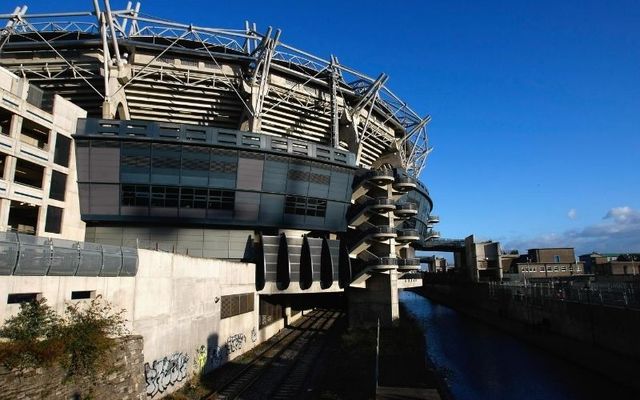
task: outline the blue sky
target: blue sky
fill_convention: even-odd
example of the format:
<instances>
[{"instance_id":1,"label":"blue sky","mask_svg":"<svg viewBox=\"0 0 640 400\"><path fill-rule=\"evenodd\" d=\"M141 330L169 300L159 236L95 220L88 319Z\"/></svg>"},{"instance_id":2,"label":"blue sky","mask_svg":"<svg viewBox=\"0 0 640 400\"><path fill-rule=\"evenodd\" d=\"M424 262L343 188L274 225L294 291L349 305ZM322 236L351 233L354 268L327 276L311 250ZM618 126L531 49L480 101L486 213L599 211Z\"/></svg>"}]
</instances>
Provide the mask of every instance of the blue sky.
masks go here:
<instances>
[{"instance_id":1,"label":"blue sky","mask_svg":"<svg viewBox=\"0 0 640 400\"><path fill-rule=\"evenodd\" d=\"M261 30L269 25L283 30L282 41L320 56L337 55L341 62L376 77L381 71L390 75L388 86L422 115L431 114L430 139L434 150L422 177L429 187L441 222L438 228L445 237L463 237L472 233L483 239L501 240L505 246L523 249L533 246L576 246L578 251L640 251L640 1L491 2L427 1L368 2L334 1L315 2L293 1L144 1L142 5L142 11L151 15L206 26L241 28L245 19L256 22ZM30 11L90 9L91 0L57 2L29 1ZM126 3L114 1L114 9Z\"/></svg>"}]
</instances>

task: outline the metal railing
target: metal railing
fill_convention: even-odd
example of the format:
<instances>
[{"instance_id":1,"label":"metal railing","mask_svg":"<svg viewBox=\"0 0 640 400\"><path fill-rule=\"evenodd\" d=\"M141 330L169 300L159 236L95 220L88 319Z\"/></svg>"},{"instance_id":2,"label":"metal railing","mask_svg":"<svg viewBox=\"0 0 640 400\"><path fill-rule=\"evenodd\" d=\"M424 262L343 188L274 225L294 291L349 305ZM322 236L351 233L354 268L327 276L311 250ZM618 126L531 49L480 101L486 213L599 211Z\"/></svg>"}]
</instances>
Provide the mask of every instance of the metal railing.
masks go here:
<instances>
[{"instance_id":1,"label":"metal railing","mask_svg":"<svg viewBox=\"0 0 640 400\"><path fill-rule=\"evenodd\" d=\"M417 211L418 207L416 203L410 202L404 202L406 203L401 203L396 205L396 211Z\"/></svg>"},{"instance_id":2,"label":"metal railing","mask_svg":"<svg viewBox=\"0 0 640 400\"><path fill-rule=\"evenodd\" d=\"M379 258L369 261L364 265L369 266L375 266L384 265L393 266L397 266L399 265L399 261L397 258L393 257L379 257Z\"/></svg>"},{"instance_id":3,"label":"metal railing","mask_svg":"<svg viewBox=\"0 0 640 400\"><path fill-rule=\"evenodd\" d=\"M489 296L497 298L508 298L512 300L542 306L546 300L553 300L575 302L579 303L634 308L640 308L640 280L635 282L605 283L591 282L587 283L581 282L568 283L546 282L539 283L499 282L488 282L489 288Z\"/></svg>"},{"instance_id":4,"label":"metal railing","mask_svg":"<svg viewBox=\"0 0 640 400\"><path fill-rule=\"evenodd\" d=\"M421 265L420 260L419 258L410 258L406 259L399 259L399 265L402 266L419 266Z\"/></svg>"}]
</instances>

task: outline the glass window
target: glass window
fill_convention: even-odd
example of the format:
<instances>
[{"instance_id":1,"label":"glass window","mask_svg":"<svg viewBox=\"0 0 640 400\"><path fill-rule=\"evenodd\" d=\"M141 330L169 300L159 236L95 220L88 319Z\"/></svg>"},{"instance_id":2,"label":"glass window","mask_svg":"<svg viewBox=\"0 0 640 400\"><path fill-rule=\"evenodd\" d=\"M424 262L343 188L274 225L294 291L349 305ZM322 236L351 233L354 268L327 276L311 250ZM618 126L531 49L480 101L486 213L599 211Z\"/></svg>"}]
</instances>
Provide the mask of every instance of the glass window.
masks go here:
<instances>
[{"instance_id":1,"label":"glass window","mask_svg":"<svg viewBox=\"0 0 640 400\"><path fill-rule=\"evenodd\" d=\"M181 188L180 201L180 208L186 208L203 209L207 207L208 193L207 189L185 188Z\"/></svg>"},{"instance_id":2,"label":"glass window","mask_svg":"<svg viewBox=\"0 0 640 400\"><path fill-rule=\"evenodd\" d=\"M151 196L151 206L155 207L159 207L174 208L178 206L179 188L175 187L157 186L153 186Z\"/></svg>"},{"instance_id":3,"label":"glass window","mask_svg":"<svg viewBox=\"0 0 640 400\"><path fill-rule=\"evenodd\" d=\"M66 184L67 176L60 172L54 170L52 173L51 183L49 197L56 200L63 201L65 200L65 196Z\"/></svg>"},{"instance_id":4,"label":"glass window","mask_svg":"<svg viewBox=\"0 0 640 400\"><path fill-rule=\"evenodd\" d=\"M145 185L122 185L122 206L149 206L149 187Z\"/></svg>"},{"instance_id":5,"label":"glass window","mask_svg":"<svg viewBox=\"0 0 640 400\"><path fill-rule=\"evenodd\" d=\"M300 196L287 195L285 201L285 213L290 214L324 217L326 212L327 202L325 199L308 198Z\"/></svg>"},{"instance_id":6,"label":"glass window","mask_svg":"<svg viewBox=\"0 0 640 400\"><path fill-rule=\"evenodd\" d=\"M58 207L48 206L47 208L47 212L45 226L45 231L52 233L61 233L61 228L63 209Z\"/></svg>"},{"instance_id":7,"label":"glass window","mask_svg":"<svg viewBox=\"0 0 640 400\"><path fill-rule=\"evenodd\" d=\"M233 210L235 201L235 191L219 190L210 189L209 194L207 208L210 209Z\"/></svg>"},{"instance_id":8,"label":"glass window","mask_svg":"<svg viewBox=\"0 0 640 400\"><path fill-rule=\"evenodd\" d=\"M70 150L71 143L71 139L65 136L58 133L56 137L56 142L54 154L54 162L59 165L66 167L68 167Z\"/></svg>"}]
</instances>

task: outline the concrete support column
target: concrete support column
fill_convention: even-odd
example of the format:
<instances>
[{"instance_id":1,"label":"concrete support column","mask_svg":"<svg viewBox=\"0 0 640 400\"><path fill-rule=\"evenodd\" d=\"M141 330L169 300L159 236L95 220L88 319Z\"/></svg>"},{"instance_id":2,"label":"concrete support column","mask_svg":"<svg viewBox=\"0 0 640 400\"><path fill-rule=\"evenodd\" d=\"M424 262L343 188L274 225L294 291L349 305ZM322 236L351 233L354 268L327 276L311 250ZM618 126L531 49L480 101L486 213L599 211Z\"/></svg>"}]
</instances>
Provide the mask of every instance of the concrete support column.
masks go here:
<instances>
[{"instance_id":1,"label":"concrete support column","mask_svg":"<svg viewBox=\"0 0 640 400\"><path fill-rule=\"evenodd\" d=\"M372 275L366 282L366 288L349 287L347 292L348 300L348 306L349 324L350 328L371 327L376 326L379 317L382 326L389 326L395 323L399 317L398 288L398 274L396 270L391 270L384 273L377 273Z\"/></svg>"},{"instance_id":2,"label":"concrete support column","mask_svg":"<svg viewBox=\"0 0 640 400\"><path fill-rule=\"evenodd\" d=\"M288 326L290 323L292 314L292 310L290 306L284 306L284 320L285 326Z\"/></svg>"},{"instance_id":3,"label":"concrete support column","mask_svg":"<svg viewBox=\"0 0 640 400\"><path fill-rule=\"evenodd\" d=\"M0 199L0 231L6 231L8 226L8 224L10 205L11 201L8 199Z\"/></svg>"}]
</instances>

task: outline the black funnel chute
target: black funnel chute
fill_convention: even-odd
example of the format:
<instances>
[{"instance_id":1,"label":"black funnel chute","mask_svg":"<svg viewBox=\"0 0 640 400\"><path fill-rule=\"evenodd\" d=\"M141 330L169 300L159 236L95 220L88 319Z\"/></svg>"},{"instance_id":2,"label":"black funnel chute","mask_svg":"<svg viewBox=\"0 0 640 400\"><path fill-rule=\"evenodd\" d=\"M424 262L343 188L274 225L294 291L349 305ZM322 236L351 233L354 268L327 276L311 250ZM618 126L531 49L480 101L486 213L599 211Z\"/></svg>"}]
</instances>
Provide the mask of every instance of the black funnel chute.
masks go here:
<instances>
[{"instance_id":1,"label":"black funnel chute","mask_svg":"<svg viewBox=\"0 0 640 400\"><path fill-rule=\"evenodd\" d=\"M279 290L284 290L288 288L290 284L290 264L289 253L286 235L282 233L279 241L277 262L276 271L276 285Z\"/></svg>"},{"instance_id":2,"label":"black funnel chute","mask_svg":"<svg viewBox=\"0 0 640 400\"><path fill-rule=\"evenodd\" d=\"M340 247L339 256L339 287L342 288L346 287L350 284L352 279L352 275L351 260L349 256L349 252L345 245L341 242Z\"/></svg>"},{"instance_id":3,"label":"black funnel chute","mask_svg":"<svg viewBox=\"0 0 640 400\"><path fill-rule=\"evenodd\" d=\"M333 260L331 256L330 248L328 242L325 237L322 242L321 257L320 274L320 278L321 288L324 289L328 288L332 285L333 281Z\"/></svg>"},{"instance_id":4,"label":"black funnel chute","mask_svg":"<svg viewBox=\"0 0 640 400\"><path fill-rule=\"evenodd\" d=\"M311 250L309 241L306 235L303 238L300 261L300 285L301 289L305 290L310 288L312 284L313 278L313 263L311 254Z\"/></svg>"}]
</instances>

